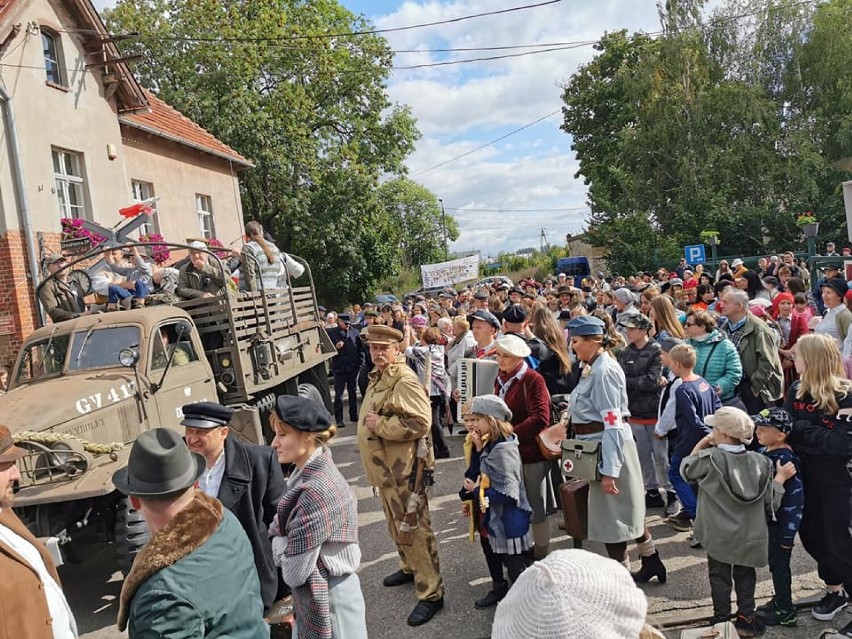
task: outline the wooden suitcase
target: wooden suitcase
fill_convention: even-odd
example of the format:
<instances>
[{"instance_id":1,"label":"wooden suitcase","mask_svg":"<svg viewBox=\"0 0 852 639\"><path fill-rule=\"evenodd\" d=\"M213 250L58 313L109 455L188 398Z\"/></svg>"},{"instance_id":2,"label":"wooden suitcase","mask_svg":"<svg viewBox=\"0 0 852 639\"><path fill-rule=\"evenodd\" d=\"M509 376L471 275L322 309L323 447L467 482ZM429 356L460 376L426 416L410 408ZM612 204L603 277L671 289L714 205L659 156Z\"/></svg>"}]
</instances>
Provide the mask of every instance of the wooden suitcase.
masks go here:
<instances>
[{"instance_id":1,"label":"wooden suitcase","mask_svg":"<svg viewBox=\"0 0 852 639\"><path fill-rule=\"evenodd\" d=\"M581 548L581 542L587 537L589 483L586 479L568 479L560 486L560 495L562 503L562 510L566 532L573 538L574 547Z\"/></svg>"}]
</instances>

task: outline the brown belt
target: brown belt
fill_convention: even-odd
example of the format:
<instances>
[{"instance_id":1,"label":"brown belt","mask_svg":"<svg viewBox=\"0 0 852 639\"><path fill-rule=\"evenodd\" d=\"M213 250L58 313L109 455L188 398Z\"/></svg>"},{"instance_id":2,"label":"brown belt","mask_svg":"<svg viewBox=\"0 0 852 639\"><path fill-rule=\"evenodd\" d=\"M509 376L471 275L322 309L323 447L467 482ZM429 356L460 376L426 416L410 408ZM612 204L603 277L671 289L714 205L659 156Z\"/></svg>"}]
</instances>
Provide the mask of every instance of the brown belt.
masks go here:
<instances>
[{"instance_id":1,"label":"brown belt","mask_svg":"<svg viewBox=\"0 0 852 639\"><path fill-rule=\"evenodd\" d=\"M581 424L573 423L572 422L571 427L575 435L588 435L598 433L604 431L604 426L602 422L590 422Z\"/></svg>"}]
</instances>

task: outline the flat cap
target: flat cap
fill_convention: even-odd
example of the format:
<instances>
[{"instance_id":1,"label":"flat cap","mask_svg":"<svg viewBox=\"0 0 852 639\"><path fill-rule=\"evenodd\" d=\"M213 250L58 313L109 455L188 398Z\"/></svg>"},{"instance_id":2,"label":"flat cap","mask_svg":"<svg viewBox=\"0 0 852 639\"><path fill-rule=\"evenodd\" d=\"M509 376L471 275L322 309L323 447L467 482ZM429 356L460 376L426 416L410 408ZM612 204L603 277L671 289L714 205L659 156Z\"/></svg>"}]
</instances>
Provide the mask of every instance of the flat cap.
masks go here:
<instances>
[{"instance_id":1,"label":"flat cap","mask_svg":"<svg viewBox=\"0 0 852 639\"><path fill-rule=\"evenodd\" d=\"M60 253L54 253L45 258L45 262L49 265L54 264L61 261L66 261L66 257Z\"/></svg>"},{"instance_id":2,"label":"flat cap","mask_svg":"<svg viewBox=\"0 0 852 639\"><path fill-rule=\"evenodd\" d=\"M214 402L198 402L182 406L182 410L184 417L180 424L186 427L208 429L216 428L222 426L228 425L233 417L235 411L230 408Z\"/></svg>"},{"instance_id":3,"label":"flat cap","mask_svg":"<svg viewBox=\"0 0 852 639\"><path fill-rule=\"evenodd\" d=\"M338 316L338 320L347 323L351 323L351 315L348 313L340 313Z\"/></svg>"},{"instance_id":4,"label":"flat cap","mask_svg":"<svg viewBox=\"0 0 852 639\"><path fill-rule=\"evenodd\" d=\"M652 325L651 320L643 314L639 313L640 314L630 314L624 321L625 328L632 328L636 329L649 330Z\"/></svg>"},{"instance_id":5,"label":"flat cap","mask_svg":"<svg viewBox=\"0 0 852 639\"><path fill-rule=\"evenodd\" d=\"M438 296L439 298L446 299L454 299L454 295L446 291L441 291Z\"/></svg>"},{"instance_id":6,"label":"flat cap","mask_svg":"<svg viewBox=\"0 0 852 639\"><path fill-rule=\"evenodd\" d=\"M683 286L683 281L681 278L677 277L672 277L674 278L670 278L669 283L672 286L678 285L679 286Z\"/></svg>"},{"instance_id":7,"label":"flat cap","mask_svg":"<svg viewBox=\"0 0 852 639\"><path fill-rule=\"evenodd\" d=\"M325 407L312 400L298 396L280 395L276 399L275 412L279 419L296 430L308 432L321 432L327 430L332 423L330 415Z\"/></svg>"},{"instance_id":8,"label":"flat cap","mask_svg":"<svg viewBox=\"0 0 852 639\"><path fill-rule=\"evenodd\" d=\"M512 418L512 412L501 398L492 394L474 397L471 403L470 413L494 417L496 419L509 422Z\"/></svg>"},{"instance_id":9,"label":"flat cap","mask_svg":"<svg viewBox=\"0 0 852 639\"><path fill-rule=\"evenodd\" d=\"M471 324L475 321L482 321L487 323L495 329L500 329L500 323L496 316L489 311L480 309L469 315L467 319Z\"/></svg>"},{"instance_id":10,"label":"flat cap","mask_svg":"<svg viewBox=\"0 0 852 639\"><path fill-rule=\"evenodd\" d=\"M478 289L474 294L474 299L486 300L490 299L489 298L488 292L483 289Z\"/></svg>"},{"instance_id":11,"label":"flat cap","mask_svg":"<svg viewBox=\"0 0 852 639\"><path fill-rule=\"evenodd\" d=\"M378 311L373 308L369 308L364 312L364 316L367 317L376 317L376 318L380 317L380 315Z\"/></svg>"},{"instance_id":12,"label":"flat cap","mask_svg":"<svg viewBox=\"0 0 852 639\"><path fill-rule=\"evenodd\" d=\"M495 347L506 354L520 358L525 358L531 354L531 349L523 339L516 335L512 334L502 336L495 341Z\"/></svg>"},{"instance_id":13,"label":"flat cap","mask_svg":"<svg viewBox=\"0 0 852 639\"><path fill-rule=\"evenodd\" d=\"M510 293L516 293L520 295L523 295L525 291L520 287L519 286L515 286L510 289Z\"/></svg>"},{"instance_id":14,"label":"flat cap","mask_svg":"<svg viewBox=\"0 0 852 639\"><path fill-rule=\"evenodd\" d=\"M838 296L843 299L848 289L847 281L843 278L829 278L820 285L820 290L827 287L835 291Z\"/></svg>"},{"instance_id":15,"label":"flat cap","mask_svg":"<svg viewBox=\"0 0 852 639\"><path fill-rule=\"evenodd\" d=\"M502 316L505 322L517 324L523 323L527 318L527 313L521 305L517 304L513 304L503 311Z\"/></svg>"},{"instance_id":16,"label":"flat cap","mask_svg":"<svg viewBox=\"0 0 852 639\"><path fill-rule=\"evenodd\" d=\"M603 321L593 316L579 316L570 320L567 325L572 337L582 336L603 335L605 326Z\"/></svg>"},{"instance_id":17,"label":"flat cap","mask_svg":"<svg viewBox=\"0 0 852 639\"><path fill-rule=\"evenodd\" d=\"M402 341L404 335L399 331L389 326L376 325L365 328L360 334L363 340L368 343L385 344L396 344Z\"/></svg>"}]
</instances>

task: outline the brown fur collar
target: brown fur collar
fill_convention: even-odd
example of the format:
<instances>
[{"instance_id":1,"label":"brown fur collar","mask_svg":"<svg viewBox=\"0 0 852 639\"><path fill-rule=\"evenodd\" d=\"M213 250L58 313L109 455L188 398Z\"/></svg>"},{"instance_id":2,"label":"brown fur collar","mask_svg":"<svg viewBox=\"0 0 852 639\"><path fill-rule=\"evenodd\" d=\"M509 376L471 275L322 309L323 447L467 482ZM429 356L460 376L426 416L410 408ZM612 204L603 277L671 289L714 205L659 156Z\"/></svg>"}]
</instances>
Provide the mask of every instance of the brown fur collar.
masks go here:
<instances>
[{"instance_id":1,"label":"brown fur collar","mask_svg":"<svg viewBox=\"0 0 852 639\"><path fill-rule=\"evenodd\" d=\"M222 503L197 490L192 502L178 513L168 525L157 533L135 558L133 565L122 586L117 624L120 631L124 631L127 626L129 607L138 588L149 578L161 570L170 566L187 556L203 545L214 533L223 517L223 508Z\"/></svg>"}]
</instances>

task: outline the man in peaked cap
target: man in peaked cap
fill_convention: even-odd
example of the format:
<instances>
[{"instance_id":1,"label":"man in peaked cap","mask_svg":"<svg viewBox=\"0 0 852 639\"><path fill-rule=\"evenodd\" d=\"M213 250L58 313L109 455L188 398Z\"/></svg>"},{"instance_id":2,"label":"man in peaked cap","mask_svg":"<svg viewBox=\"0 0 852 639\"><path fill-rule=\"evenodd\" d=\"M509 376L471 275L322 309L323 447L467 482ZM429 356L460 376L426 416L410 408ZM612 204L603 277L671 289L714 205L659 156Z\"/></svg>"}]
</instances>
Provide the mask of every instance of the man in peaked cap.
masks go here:
<instances>
[{"instance_id":1,"label":"man in peaked cap","mask_svg":"<svg viewBox=\"0 0 852 639\"><path fill-rule=\"evenodd\" d=\"M413 370L408 366L399 346L404 334L394 328L383 326L370 326L361 334L370 349L374 365L361 409L358 425L358 445L367 480L378 492L382 502L391 540L396 544L400 525L410 502L409 477L418 457L418 443L429 435L432 422L432 411L429 399ZM384 587L392 587L414 582L418 603L406 621L410 626L426 624L443 606L444 590L438 555L438 545L430 524L428 498L422 494L417 505L417 527L413 532L411 545L397 545L400 569L383 579ZM425 459L427 469L434 468L434 457L431 442L427 438Z\"/></svg>"},{"instance_id":2,"label":"man in peaked cap","mask_svg":"<svg viewBox=\"0 0 852 639\"><path fill-rule=\"evenodd\" d=\"M131 506L143 515L153 538L137 555L121 589L117 624L120 631L128 630L129 637L191 637L226 636L235 639L267 639L270 628L263 618L260 586L249 542L236 517L217 500L195 489L195 484L205 472L205 457L190 451L178 433L165 427L143 431L132 445L127 465L114 473L112 480L118 490L129 496Z\"/></svg>"},{"instance_id":3,"label":"man in peaked cap","mask_svg":"<svg viewBox=\"0 0 852 639\"><path fill-rule=\"evenodd\" d=\"M494 342L501 325L497 317L487 310L477 310L467 318L471 328L476 344L464 354L464 358L474 358L478 359L492 355L493 351Z\"/></svg>"},{"instance_id":4,"label":"man in peaked cap","mask_svg":"<svg viewBox=\"0 0 852 639\"><path fill-rule=\"evenodd\" d=\"M185 440L190 450L203 456L205 460L205 468L198 482L199 489L209 496L217 499L238 518L250 542L259 579L264 610L268 610L275 600L285 592L283 581L279 581L277 568L274 563L268 529L277 511L277 503L285 489L285 478L272 448L239 441L238 436L230 436L230 425L235 413L233 409L211 402L199 402L182 406L184 417L181 423L185 428Z\"/></svg>"},{"instance_id":5,"label":"man in peaked cap","mask_svg":"<svg viewBox=\"0 0 852 639\"><path fill-rule=\"evenodd\" d=\"M532 368L537 369L541 363L548 360L553 357L553 353L548 346L543 343L540 339L534 336L530 337L526 334L525 329L527 325L527 313L522 305L512 305L503 311L503 316L502 327L504 335L515 335L524 341L530 349L531 355L536 361L532 363Z\"/></svg>"},{"instance_id":6,"label":"man in peaked cap","mask_svg":"<svg viewBox=\"0 0 852 639\"><path fill-rule=\"evenodd\" d=\"M337 354L332 360L331 366L334 382L334 388L335 394L333 407L335 420L338 428L346 427L343 417L343 403L342 396L345 389L348 396L348 409L350 421L357 422L358 417L357 398L357 384L358 372L363 361L362 345L358 330L352 327L350 315L342 312L337 318L337 326L327 329L328 335L337 350Z\"/></svg>"},{"instance_id":7,"label":"man in peaked cap","mask_svg":"<svg viewBox=\"0 0 852 639\"><path fill-rule=\"evenodd\" d=\"M489 294L485 289L479 289L474 293L473 298L473 308L476 312L476 310L487 310L488 306Z\"/></svg>"}]
</instances>

